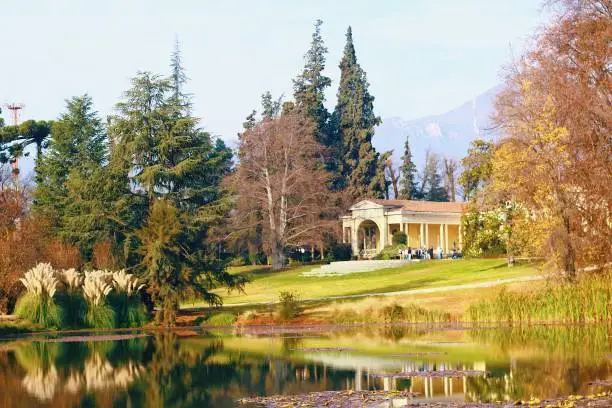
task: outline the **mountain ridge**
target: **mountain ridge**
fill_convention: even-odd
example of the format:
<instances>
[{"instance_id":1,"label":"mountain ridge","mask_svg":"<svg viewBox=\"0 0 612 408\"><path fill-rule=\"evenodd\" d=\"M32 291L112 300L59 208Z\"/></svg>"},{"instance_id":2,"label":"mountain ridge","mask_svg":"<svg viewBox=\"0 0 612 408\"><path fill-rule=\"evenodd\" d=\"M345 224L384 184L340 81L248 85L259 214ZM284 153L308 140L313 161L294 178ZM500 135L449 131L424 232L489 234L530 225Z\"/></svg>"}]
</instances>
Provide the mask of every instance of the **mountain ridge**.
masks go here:
<instances>
[{"instance_id":1,"label":"mountain ridge","mask_svg":"<svg viewBox=\"0 0 612 408\"><path fill-rule=\"evenodd\" d=\"M399 163L403 154L406 137L410 137L410 144L414 161L420 169L423 164L426 149L444 156L453 157L459 160L465 156L472 140L478 138L493 139L497 134L492 125L491 115L494 111L494 102L496 97L502 89L502 85L498 85L478 95L474 98L444 113L409 120L398 116L384 118L382 124L377 128L373 141L374 146L378 152L393 150L394 162Z\"/></svg>"}]
</instances>

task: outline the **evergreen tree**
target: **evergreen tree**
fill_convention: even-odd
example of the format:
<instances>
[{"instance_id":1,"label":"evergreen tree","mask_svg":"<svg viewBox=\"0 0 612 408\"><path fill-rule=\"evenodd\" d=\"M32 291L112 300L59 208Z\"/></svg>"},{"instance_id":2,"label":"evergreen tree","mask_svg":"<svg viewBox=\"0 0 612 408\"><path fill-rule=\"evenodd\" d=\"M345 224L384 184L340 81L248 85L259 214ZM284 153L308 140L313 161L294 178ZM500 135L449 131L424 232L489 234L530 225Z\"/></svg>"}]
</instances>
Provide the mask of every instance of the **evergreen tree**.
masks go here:
<instances>
[{"instance_id":1,"label":"evergreen tree","mask_svg":"<svg viewBox=\"0 0 612 408\"><path fill-rule=\"evenodd\" d=\"M170 66L171 70L170 81L172 89L172 98L174 103L183 105L187 110L191 109L191 95L184 93L182 88L188 79L185 69L182 64L182 59L180 49L180 44L178 38L175 39L174 49L171 56L171 62Z\"/></svg>"},{"instance_id":2,"label":"evergreen tree","mask_svg":"<svg viewBox=\"0 0 612 408\"><path fill-rule=\"evenodd\" d=\"M262 115L264 119L274 119L278 117L281 113L283 94L278 99L274 100L269 90L265 93L261 95L262 110Z\"/></svg>"},{"instance_id":3,"label":"evergreen tree","mask_svg":"<svg viewBox=\"0 0 612 408\"><path fill-rule=\"evenodd\" d=\"M439 170L440 164L438 156L433 153L428 154L423 177L424 177L428 188L423 192L425 200L430 201L449 201L447 191L443 184L443 180Z\"/></svg>"},{"instance_id":4,"label":"evergreen tree","mask_svg":"<svg viewBox=\"0 0 612 408\"><path fill-rule=\"evenodd\" d=\"M304 56L305 64L303 71L298 77L294 79L294 95L296 107L304 117L311 118L316 125L316 140L320 143L328 147L334 145L333 141L329 137L327 129L327 122L329 118L329 114L324 105L325 99L325 89L331 85L331 79L322 74L325 67L325 57L328 51L324 44L320 30L323 23L321 20L317 20L314 25L315 29L312 35L311 47Z\"/></svg>"},{"instance_id":5,"label":"evergreen tree","mask_svg":"<svg viewBox=\"0 0 612 408\"><path fill-rule=\"evenodd\" d=\"M112 131L118 143L117 150L130 168L129 176L135 193L146 202L148 216L145 223L140 223L134 232L139 246L131 249L140 257L138 265L146 280L153 299L162 309L158 315L158 322L173 325L180 300L188 296L197 296L217 305L221 299L209 290L217 283L234 287L240 283L227 273L208 240L210 228L228 212L230 202L229 197L220 186L221 179L231 170L231 150L198 127L198 120L190 114L185 96L177 99L172 80L143 72L133 80L131 89L126 92L124 101L117 105L119 115L113 120ZM165 217L174 224L165 229L157 228Z\"/></svg>"},{"instance_id":6,"label":"evergreen tree","mask_svg":"<svg viewBox=\"0 0 612 408\"><path fill-rule=\"evenodd\" d=\"M332 125L336 134L335 138L341 143L341 178L337 183L336 188L347 188L350 195L355 199L361 197L384 198L386 189L386 182L384 173L379 165L379 155L375 150L372 144L372 138L374 134L374 127L381 123L380 118L374 114L373 107L374 98L368 91L369 84L365 73L357 62L352 36L351 26L346 33L346 43L343 56L340 63L341 75L340 83L337 95L338 99L332 118Z\"/></svg>"},{"instance_id":7,"label":"evergreen tree","mask_svg":"<svg viewBox=\"0 0 612 408\"><path fill-rule=\"evenodd\" d=\"M417 185L416 178L417 169L415 164L412 159L412 155L408 136L406 138L404 153L402 157L402 164L400 167L401 178L400 185L400 198L410 200L420 199Z\"/></svg>"},{"instance_id":8,"label":"evergreen tree","mask_svg":"<svg viewBox=\"0 0 612 408\"><path fill-rule=\"evenodd\" d=\"M70 177L79 177L85 180L91 173L93 168L101 167L107 157L107 140L102 122L93 108L92 99L87 95L75 97L67 102L66 112L60 116L59 120L53 123L49 148L38 160L36 168L36 178L37 184L34 194L34 209L52 220L52 225L57 231L63 228L63 218L66 214L66 207L69 203L67 182Z\"/></svg>"}]
</instances>

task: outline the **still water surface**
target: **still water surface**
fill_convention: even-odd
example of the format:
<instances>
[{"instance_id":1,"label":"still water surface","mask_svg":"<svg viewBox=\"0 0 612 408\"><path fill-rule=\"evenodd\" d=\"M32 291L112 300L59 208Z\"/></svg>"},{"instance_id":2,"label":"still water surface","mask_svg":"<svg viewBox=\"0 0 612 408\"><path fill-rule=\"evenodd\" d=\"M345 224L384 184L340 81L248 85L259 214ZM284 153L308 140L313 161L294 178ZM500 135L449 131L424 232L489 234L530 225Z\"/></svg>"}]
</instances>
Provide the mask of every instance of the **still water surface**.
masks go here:
<instances>
[{"instance_id":1,"label":"still water surface","mask_svg":"<svg viewBox=\"0 0 612 408\"><path fill-rule=\"evenodd\" d=\"M432 329L398 326L376 326L367 328L328 328L274 331L190 330L160 333L139 333L137 337L113 341L88 338L84 341L69 337L16 339L0 341L0 407L75 407L233 407L241 397L283 394L290 395L325 390L411 390L419 394L418 401L493 401L544 398L596 392L601 390L589 382L612 378L612 351L611 328L607 326L507 328L501 329ZM383 374L434 370L479 370L487 374L449 377L431 377L393 378Z\"/></svg>"}]
</instances>

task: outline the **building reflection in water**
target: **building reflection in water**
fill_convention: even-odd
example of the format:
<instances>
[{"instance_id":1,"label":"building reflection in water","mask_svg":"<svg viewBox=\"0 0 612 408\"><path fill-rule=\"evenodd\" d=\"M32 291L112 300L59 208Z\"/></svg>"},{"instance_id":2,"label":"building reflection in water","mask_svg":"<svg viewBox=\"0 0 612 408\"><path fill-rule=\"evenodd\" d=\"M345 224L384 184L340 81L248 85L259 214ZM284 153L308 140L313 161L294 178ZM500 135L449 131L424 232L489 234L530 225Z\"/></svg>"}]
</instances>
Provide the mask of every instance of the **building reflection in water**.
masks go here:
<instances>
[{"instance_id":1,"label":"building reflection in water","mask_svg":"<svg viewBox=\"0 0 612 408\"><path fill-rule=\"evenodd\" d=\"M5 391L0 390L0 401L10 401L9 406L79 406L84 398L95 398L95 406L110 407L130 404L134 406L164 406L170 402L189 406L218 407L234 406L236 400L245 396L294 395L327 390L367 390L410 391L418 394L414 400L491 402L523 399L532 396L554 396L590 392L589 381L609 378L612 374L612 359L601 358L610 348L607 337L602 336L601 346L585 349L580 342L579 354L568 347L561 353L535 347L508 350L494 348L493 352L478 348L478 357L483 356L482 361L461 360L462 350L456 348L447 355L438 357L409 357L386 355L377 351L389 346L382 342L375 354L366 352L298 351L305 345L291 344L284 348L279 338L194 336L186 339L160 334L132 341L71 343L19 342L0 351L0 383ZM480 371L486 374L470 376L461 375L463 371ZM337 344L331 337L317 343L325 345ZM570 338L584 339L582 332ZM418 373L411 376L393 374L402 373ZM441 374L452 371L459 376Z\"/></svg>"}]
</instances>

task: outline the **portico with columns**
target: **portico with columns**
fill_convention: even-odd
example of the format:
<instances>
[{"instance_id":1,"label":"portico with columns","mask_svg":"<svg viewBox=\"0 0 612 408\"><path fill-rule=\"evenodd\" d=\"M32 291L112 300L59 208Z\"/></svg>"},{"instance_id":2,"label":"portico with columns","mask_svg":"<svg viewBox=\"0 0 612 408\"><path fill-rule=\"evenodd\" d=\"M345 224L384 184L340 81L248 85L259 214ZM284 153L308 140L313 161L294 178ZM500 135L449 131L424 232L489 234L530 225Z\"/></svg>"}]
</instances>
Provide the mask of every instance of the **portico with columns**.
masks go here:
<instances>
[{"instance_id":1,"label":"portico with columns","mask_svg":"<svg viewBox=\"0 0 612 408\"><path fill-rule=\"evenodd\" d=\"M358 202L349 209L349 215L341 217L343 237L343 242L352 244L353 254L368 258L378 254L386 245L392 245L392 237L394 232L401 231L407 234L407 246L414 248L442 248L445 254L451 253L453 249L462 250L462 239L460 219L463 207L463 203L402 200L380 200L366 199Z\"/></svg>"}]
</instances>

